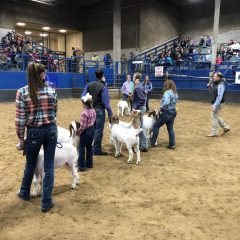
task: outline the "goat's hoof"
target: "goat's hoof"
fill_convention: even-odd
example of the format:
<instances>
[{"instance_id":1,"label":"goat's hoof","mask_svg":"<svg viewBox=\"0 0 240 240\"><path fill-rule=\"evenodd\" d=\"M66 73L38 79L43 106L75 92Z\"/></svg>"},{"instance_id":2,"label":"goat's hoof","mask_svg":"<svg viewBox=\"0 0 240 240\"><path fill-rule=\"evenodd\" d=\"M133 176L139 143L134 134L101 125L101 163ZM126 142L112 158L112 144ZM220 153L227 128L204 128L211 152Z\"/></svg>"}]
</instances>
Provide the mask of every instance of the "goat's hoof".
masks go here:
<instances>
[{"instance_id":1,"label":"goat's hoof","mask_svg":"<svg viewBox=\"0 0 240 240\"><path fill-rule=\"evenodd\" d=\"M136 165L140 165L140 162L136 162Z\"/></svg>"},{"instance_id":2,"label":"goat's hoof","mask_svg":"<svg viewBox=\"0 0 240 240\"><path fill-rule=\"evenodd\" d=\"M35 198L39 196L40 194L37 192L32 192L31 195L32 198Z\"/></svg>"}]
</instances>

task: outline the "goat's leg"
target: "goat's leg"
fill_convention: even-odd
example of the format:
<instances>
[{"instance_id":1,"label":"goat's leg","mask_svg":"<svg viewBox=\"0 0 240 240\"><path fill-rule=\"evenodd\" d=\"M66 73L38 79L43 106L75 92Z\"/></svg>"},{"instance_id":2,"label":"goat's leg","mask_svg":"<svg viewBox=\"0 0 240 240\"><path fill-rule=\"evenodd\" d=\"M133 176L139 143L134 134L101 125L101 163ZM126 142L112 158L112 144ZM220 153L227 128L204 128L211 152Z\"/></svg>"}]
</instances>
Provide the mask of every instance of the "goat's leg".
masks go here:
<instances>
[{"instance_id":1,"label":"goat's leg","mask_svg":"<svg viewBox=\"0 0 240 240\"><path fill-rule=\"evenodd\" d=\"M123 153L122 152L122 144L123 146L122 142L119 142L119 154Z\"/></svg>"},{"instance_id":2,"label":"goat's leg","mask_svg":"<svg viewBox=\"0 0 240 240\"><path fill-rule=\"evenodd\" d=\"M77 159L72 160L72 158L67 164L72 173L72 181L71 188L74 189L75 189L77 185L78 185L80 181L77 169L76 163Z\"/></svg>"},{"instance_id":3,"label":"goat's leg","mask_svg":"<svg viewBox=\"0 0 240 240\"><path fill-rule=\"evenodd\" d=\"M133 155L132 146L127 146L127 148L129 152L129 157L127 161L127 163L131 163L133 159Z\"/></svg>"},{"instance_id":4,"label":"goat's leg","mask_svg":"<svg viewBox=\"0 0 240 240\"><path fill-rule=\"evenodd\" d=\"M113 144L115 148L115 157L117 158L119 155L118 142L116 139L112 138Z\"/></svg>"},{"instance_id":5,"label":"goat's leg","mask_svg":"<svg viewBox=\"0 0 240 240\"><path fill-rule=\"evenodd\" d=\"M139 165L141 161L140 150L138 145L136 148L135 146L135 150L137 155L137 159L136 164Z\"/></svg>"},{"instance_id":6,"label":"goat's leg","mask_svg":"<svg viewBox=\"0 0 240 240\"><path fill-rule=\"evenodd\" d=\"M121 116L124 116L124 108L122 108L121 111Z\"/></svg>"},{"instance_id":7,"label":"goat's leg","mask_svg":"<svg viewBox=\"0 0 240 240\"><path fill-rule=\"evenodd\" d=\"M42 193L42 185L43 177L43 173L34 173L33 184L34 188L32 194L33 197L36 197L41 195Z\"/></svg>"},{"instance_id":8,"label":"goat's leg","mask_svg":"<svg viewBox=\"0 0 240 240\"><path fill-rule=\"evenodd\" d=\"M118 107L118 117L120 113L120 107Z\"/></svg>"}]
</instances>

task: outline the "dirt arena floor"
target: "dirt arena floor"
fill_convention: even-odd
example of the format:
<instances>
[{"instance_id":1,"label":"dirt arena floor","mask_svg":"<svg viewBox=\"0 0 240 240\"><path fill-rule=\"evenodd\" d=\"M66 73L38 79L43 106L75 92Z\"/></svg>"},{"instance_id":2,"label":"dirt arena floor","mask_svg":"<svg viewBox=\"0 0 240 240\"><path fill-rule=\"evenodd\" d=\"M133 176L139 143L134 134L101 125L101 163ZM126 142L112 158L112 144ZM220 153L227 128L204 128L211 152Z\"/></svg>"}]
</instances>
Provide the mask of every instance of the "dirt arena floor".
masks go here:
<instances>
[{"instance_id":1,"label":"dirt arena floor","mask_svg":"<svg viewBox=\"0 0 240 240\"><path fill-rule=\"evenodd\" d=\"M104 149L110 152L109 157L94 157L94 169L80 174L81 183L77 190L70 190L71 175L67 168L59 169L56 172L54 194L55 207L50 213L44 214L40 212L40 198L33 199L29 202L24 202L16 198L16 193L20 186L25 160L16 149L17 140L14 127L14 103L0 104L0 130L1 134L0 143L1 147L0 156L0 240L125 240L216 240L240 240L240 232L240 116L239 105L226 105L222 115L233 129L227 136L212 139L206 138L210 128L210 104L180 101L178 107L178 114L175 125L177 140L177 147L175 151L166 149L168 138L165 127L161 130L158 147L142 154L142 164L138 166L134 164L127 165L127 151L118 161L114 157L114 149L109 143L109 133L106 127L104 137ZM81 107L79 100L59 100L58 124L66 128L71 120L79 119ZM156 109L159 105L159 101L151 100L151 107ZM117 101L113 100L111 105L116 107Z\"/></svg>"}]
</instances>

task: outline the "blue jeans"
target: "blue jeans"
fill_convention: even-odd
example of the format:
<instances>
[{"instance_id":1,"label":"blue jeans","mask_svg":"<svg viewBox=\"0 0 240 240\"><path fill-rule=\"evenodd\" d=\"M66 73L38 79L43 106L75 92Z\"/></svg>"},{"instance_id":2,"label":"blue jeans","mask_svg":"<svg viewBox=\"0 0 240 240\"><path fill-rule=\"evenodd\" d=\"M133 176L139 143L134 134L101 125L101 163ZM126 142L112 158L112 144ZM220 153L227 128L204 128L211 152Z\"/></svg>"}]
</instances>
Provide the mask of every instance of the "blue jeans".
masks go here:
<instances>
[{"instance_id":1,"label":"blue jeans","mask_svg":"<svg viewBox=\"0 0 240 240\"><path fill-rule=\"evenodd\" d=\"M139 134L140 142L140 149L144 149L148 148L148 141L143 131ZM143 121L143 117L146 112L146 107L144 106L145 107L141 107L137 110L141 110L141 115L140 119L141 125L140 127L142 127Z\"/></svg>"},{"instance_id":2,"label":"blue jeans","mask_svg":"<svg viewBox=\"0 0 240 240\"><path fill-rule=\"evenodd\" d=\"M57 128L55 124L46 125L41 127L35 128L29 128L27 132L26 149L26 162L24 174L20 191L21 198L28 199L30 196L30 189L33 177L37 162L38 155L42 145L44 149L44 174L43 185L42 204L42 208L47 208L51 206L52 202L52 193L54 182L54 163L55 151L57 140Z\"/></svg>"},{"instance_id":3,"label":"blue jeans","mask_svg":"<svg viewBox=\"0 0 240 240\"><path fill-rule=\"evenodd\" d=\"M175 135L173 125L174 127L174 121L176 117L177 114L175 109L172 110L164 111L159 117L155 123L153 127L153 134L151 139L150 142L153 146L155 144L159 134L159 131L160 127L166 124L169 136L169 145L170 147L175 146Z\"/></svg>"},{"instance_id":4,"label":"blue jeans","mask_svg":"<svg viewBox=\"0 0 240 240\"><path fill-rule=\"evenodd\" d=\"M94 134L94 145L93 152L96 154L100 153L102 151L101 147L103 135L105 120L105 109L103 108L97 108L99 109L95 109L96 113L96 120Z\"/></svg>"},{"instance_id":5,"label":"blue jeans","mask_svg":"<svg viewBox=\"0 0 240 240\"><path fill-rule=\"evenodd\" d=\"M93 156L92 145L94 137L94 126L88 128L81 134L80 138L79 151L78 163L78 167L81 168L92 167L93 165ZM85 148L86 150L86 155L85 152Z\"/></svg>"}]
</instances>

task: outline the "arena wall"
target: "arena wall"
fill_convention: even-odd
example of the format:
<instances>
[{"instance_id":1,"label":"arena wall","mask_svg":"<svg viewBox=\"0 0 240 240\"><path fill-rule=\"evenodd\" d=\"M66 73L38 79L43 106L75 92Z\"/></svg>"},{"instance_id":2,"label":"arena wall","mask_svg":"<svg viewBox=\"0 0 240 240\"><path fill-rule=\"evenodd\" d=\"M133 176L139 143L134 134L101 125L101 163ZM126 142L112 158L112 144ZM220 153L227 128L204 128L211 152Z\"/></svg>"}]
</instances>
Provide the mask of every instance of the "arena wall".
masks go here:
<instances>
[{"instance_id":1,"label":"arena wall","mask_svg":"<svg viewBox=\"0 0 240 240\"><path fill-rule=\"evenodd\" d=\"M182 36L198 37L198 38L202 35L211 35L213 30L213 20L214 8L213 1L202 1L204 2L194 3L187 5L182 8L182 14L183 21L180 27L180 32ZM240 40L240 23L239 19L240 1L238 0L233 0L229 1L222 1L221 10L220 26L219 43L225 43L232 39Z\"/></svg>"},{"instance_id":2,"label":"arena wall","mask_svg":"<svg viewBox=\"0 0 240 240\"><path fill-rule=\"evenodd\" d=\"M179 22L180 16L176 8L173 8L158 2L152 2L152 3L141 5L140 24L140 51L150 48L162 42L164 42L179 35Z\"/></svg>"},{"instance_id":3,"label":"arena wall","mask_svg":"<svg viewBox=\"0 0 240 240\"><path fill-rule=\"evenodd\" d=\"M89 68L87 75L79 73L47 73L49 80L50 84L57 88L58 96L60 98L65 98L80 97L80 94L88 82L94 81L95 79L94 73L96 68ZM182 76L172 76L172 78L175 82L179 91L180 99L183 100L209 101L209 95L207 89L208 77L202 78L202 76L206 76L207 72L203 72L201 70L193 72L188 72L189 76L184 75L184 72L181 73ZM27 84L27 78L25 72L0 72L0 102L10 102L15 100L15 96L17 89L22 87ZM119 89L120 89L127 76L123 75L114 76L113 69L109 68L105 70L106 81L110 89ZM228 79L227 90L227 102L240 102L240 85L233 84L235 79L231 78L232 79ZM160 99L164 80L163 77L155 77L154 75L150 75L150 80L151 78L153 84L154 90L152 97ZM114 87L114 81L116 85ZM114 91L114 96L116 95Z\"/></svg>"}]
</instances>

